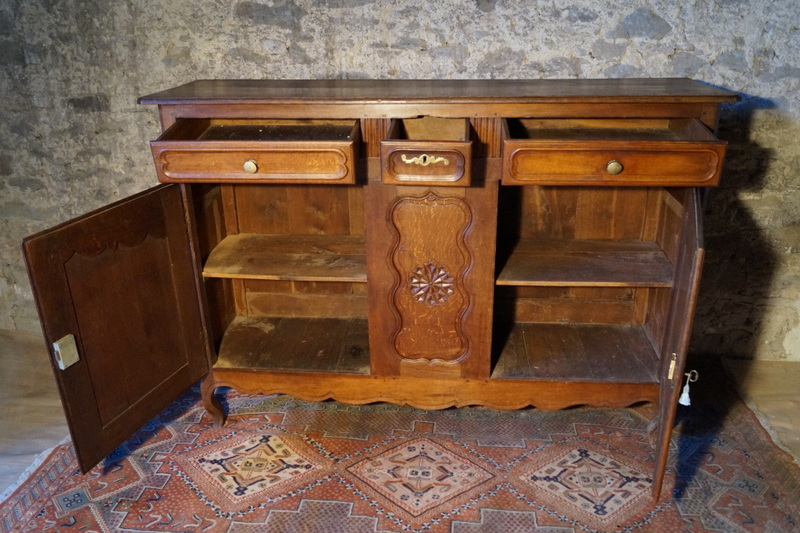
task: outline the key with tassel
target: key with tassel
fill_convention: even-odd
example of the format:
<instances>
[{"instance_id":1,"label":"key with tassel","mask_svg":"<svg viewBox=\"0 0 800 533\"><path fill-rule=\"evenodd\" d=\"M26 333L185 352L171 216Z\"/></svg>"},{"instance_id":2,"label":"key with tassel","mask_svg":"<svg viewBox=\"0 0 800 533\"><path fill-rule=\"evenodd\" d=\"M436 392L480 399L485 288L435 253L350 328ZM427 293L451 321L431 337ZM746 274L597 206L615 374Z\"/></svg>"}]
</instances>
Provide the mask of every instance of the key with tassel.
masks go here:
<instances>
[{"instance_id":1,"label":"key with tassel","mask_svg":"<svg viewBox=\"0 0 800 533\"><path fill-rule=\"evenodd\" d=\"M685 372L686 380L682 392L678 401L681 405L690 406L691 404L689 393L689 384L696 382L699 378L699 374L696 370L692 370L686 374Z\"/></svg>"}]
</instances>

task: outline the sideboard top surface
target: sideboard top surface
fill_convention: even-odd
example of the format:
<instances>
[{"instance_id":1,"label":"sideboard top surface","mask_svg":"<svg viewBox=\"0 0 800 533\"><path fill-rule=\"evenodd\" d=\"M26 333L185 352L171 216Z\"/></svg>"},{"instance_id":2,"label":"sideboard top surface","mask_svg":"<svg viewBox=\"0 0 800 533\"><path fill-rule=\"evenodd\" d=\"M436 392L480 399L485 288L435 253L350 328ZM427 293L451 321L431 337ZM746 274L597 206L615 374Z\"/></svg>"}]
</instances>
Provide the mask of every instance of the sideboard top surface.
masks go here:
<instances>
[{"instance_id":1,"label":"sideboard top surface","mask_svg":"<svg viewBox=\"0 0 800 533\"><path fill-rule=\"evenodd\" d=\"M509 80L237 80L199 80L139 98L141 104L179 105L211 103L216 104L238 103L261 104L300 103L314 104L377 103L385 104L454 102L483 104L601 102L612 103L716 103L737 101L736 93L708 85L695 80L674 78L637 79L573 79Z\"/></svg>"}]
</instances>

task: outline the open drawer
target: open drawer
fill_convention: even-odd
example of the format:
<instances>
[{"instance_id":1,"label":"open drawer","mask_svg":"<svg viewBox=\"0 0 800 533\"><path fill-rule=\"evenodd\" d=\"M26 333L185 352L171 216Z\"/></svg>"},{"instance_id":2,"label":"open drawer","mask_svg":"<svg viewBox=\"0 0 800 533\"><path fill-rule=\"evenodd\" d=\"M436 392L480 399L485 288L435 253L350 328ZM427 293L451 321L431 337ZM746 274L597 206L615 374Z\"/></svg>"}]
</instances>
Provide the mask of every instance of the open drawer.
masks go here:
<instances>
[{"instance_id":1,"label":"open drawer","mask_svg":"<svg viewBox=\"0 0 800 533\"><path fill-rule=\"evenodd\" d=\"M718 185L726 143L717 139L702 123L695 119L517 119L504 122L502 183L508 185L576 185L643 186L711 186Z\"/></svg>"},{"instance_id":2,"label":"open drawer","mask_svg":"<svg viewBox=\"0 0 800 533\"><path fill-rule=\"evenodd\" d=\"M150 143L159 180L163 182L196 182L201 181L251 183L326 183L355 184L355 147L359 144L360 134L358 121L350 120L188 119L178 119L159 139Z\"/></svg>"},{"instance_id":3,"label":"open drawer","mask_svg":"<svg viewBox=\"0 0 800 533\"><path fill-rule=\"evenodd\" d=\"M387 184L404 185L457 186L462 187L469 186L471 181L471 148L469 120L431 117L420 117L411 119L393 120L390 129L389 138L380 142L382 181Z\"/></svg>"}]
</instances>

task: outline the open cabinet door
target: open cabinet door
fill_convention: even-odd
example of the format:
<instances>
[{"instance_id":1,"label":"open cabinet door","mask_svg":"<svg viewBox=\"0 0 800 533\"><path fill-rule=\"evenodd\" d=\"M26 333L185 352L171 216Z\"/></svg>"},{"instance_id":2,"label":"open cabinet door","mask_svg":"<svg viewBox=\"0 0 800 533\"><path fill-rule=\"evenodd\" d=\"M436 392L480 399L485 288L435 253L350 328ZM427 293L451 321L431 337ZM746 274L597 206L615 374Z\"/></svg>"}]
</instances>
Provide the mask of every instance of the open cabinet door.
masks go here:
<instances>
[{"instance_id":1,"label":"open cabinet door","mask_svg":"<svg viewBox=\"0 0 800 533\"><path fill-rule=\"evenodd\" d=\"M209 361L201 311L198 269L190 244L189 223L185 215L181 188L174 186L159 186L30 237L22 243L35 298L70 430L82 471L89 470L209 371Z\"/></svg>"},{"instance_id":2,"label":"open cabinet door","mask_svg":"<svg viewBox=\"0 0 800 533\"><path fill-rule=\"evenodd\" d=\"M699 189L687 190L687 196L680 239L680 246L669 310L668 331L662 352L658 414L658 431L656 443L656 473L653 486L653 498L658 499L662 486L669 447L686 360L704 255L702 236L702 215Z\"/></svg>"}]
</instances>

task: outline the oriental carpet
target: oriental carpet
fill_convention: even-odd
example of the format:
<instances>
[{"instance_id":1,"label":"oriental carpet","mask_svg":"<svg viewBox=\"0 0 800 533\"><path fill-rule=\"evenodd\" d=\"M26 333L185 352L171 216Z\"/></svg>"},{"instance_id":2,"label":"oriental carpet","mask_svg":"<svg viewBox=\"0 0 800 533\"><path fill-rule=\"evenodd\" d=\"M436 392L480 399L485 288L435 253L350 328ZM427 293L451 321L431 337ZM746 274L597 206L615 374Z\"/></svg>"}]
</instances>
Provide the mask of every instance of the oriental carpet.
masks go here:
<instances>
[{"instance_id":1,"label":"oriental carpet","mask_svg":"<svg viewBox=\"0 0 800 533\"><path fill-rule=\"evenodd\" d=\"M680 409L661 501L651 502L653 456L646 430L655 408L648 404L626 409L576 408L553 412L530 409L508 412L476 407L429 412L402 406L379 404L356 407L333 402L307 403L284 396L243 395L229 390L225 401L230 415L226 427L216 427L204 411L196 389L183 396L88 474L80 474L70 442L57 446L34 473L0 507L0 532L149 532L153 531L271 533L316 532L524 532L659 531L788 532L800 530L800 470L791 457L774 445L751 411L732 393L716 394L707 402Z\"/></svg>"}]
</instances>

